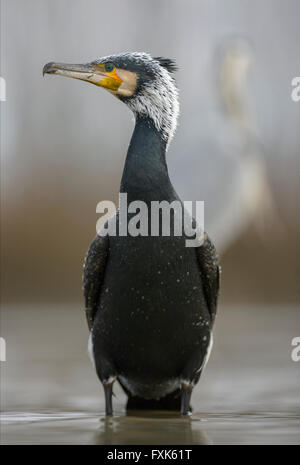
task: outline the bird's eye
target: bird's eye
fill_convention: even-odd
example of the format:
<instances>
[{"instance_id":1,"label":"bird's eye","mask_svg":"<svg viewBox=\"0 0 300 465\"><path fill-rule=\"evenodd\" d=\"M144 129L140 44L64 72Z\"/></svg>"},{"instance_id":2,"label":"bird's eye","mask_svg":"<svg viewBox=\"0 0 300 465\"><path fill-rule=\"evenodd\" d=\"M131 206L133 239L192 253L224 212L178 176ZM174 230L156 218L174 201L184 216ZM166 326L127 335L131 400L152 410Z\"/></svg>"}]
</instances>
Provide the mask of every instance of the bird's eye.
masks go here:
<instances>
[{"instance_id":1,"label":"bird's eye","mask_svg":"<svg viewBox=\"0 0 300 465\"><path fill-rule=\"evenodd\" d=\"M114 67L113 63L106 63L105 66L105 71L108 72L112 72L114 68Z\"/></svg>"}]
</instances>

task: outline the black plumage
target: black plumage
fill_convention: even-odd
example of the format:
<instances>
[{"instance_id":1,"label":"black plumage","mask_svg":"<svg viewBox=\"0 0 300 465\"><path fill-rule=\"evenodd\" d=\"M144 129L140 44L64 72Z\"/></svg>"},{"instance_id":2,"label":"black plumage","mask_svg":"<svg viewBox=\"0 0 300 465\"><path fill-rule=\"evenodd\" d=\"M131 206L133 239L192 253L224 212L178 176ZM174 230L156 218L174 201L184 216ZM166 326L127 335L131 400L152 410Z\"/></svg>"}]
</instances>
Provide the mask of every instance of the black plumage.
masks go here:
<instances>
[{"instance_id":1,"label":"black plumage","mask_svg":"<svg viewBox=\"0 0 300 465\"><path fill-rule=\"evenodd\" d=\"M203 245L196 247L186 247L184 229L181 236L136 236L96 236L88 250L84 267L83 284L87 321L91 332L92 352L97 373L104 386L106 402L106 414L112 414L112 385L117 378L128 396L128 408L181 408L182 414L187 414L190 408L190 399L193 387L198 381L207 358L213 324L216 314L219 285L219 267L215 248L205 233ZM128 194L128 203L137 200L144 201L150 209L152 201L180 201L170 181L166 161L166 150L176 124L177 94L171 74L176 68L174 62L160 57L155 59L143 54L125 54L105 58L89 65L89 73L94 65L112 63L118 69L129 71L137 76L137 84L131 95L115 94L135 112L136 124L128 151L119 192ZM52 63L44 68L45 72L55 73L59 66ZM171 217L171 233L175 218ZM119 212L115 220L119 225ZM166 111L161 116L158 111ZM152 218L149 214L149 227Z\"/></svg>"}]
</instances>

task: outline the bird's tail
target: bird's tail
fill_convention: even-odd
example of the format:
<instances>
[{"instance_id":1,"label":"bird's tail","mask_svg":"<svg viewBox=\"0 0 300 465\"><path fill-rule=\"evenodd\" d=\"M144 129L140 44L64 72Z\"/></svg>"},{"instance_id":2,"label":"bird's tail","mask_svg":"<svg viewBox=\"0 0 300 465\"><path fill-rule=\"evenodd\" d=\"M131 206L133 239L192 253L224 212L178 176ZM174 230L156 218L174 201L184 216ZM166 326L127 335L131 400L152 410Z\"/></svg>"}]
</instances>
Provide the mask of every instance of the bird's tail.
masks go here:
<instances>
[{"instance_id":1,"label":"bird's tail","mask_svg":"<svg viewBox=\"0 0 300 465\"><path fill-rule=\"evenodd\" d=\"M159 410L176 411L180 411L181 403L181 391L182 390L178 389L171 393L157 400L155 399L144 399L140 397L132 395L126 388L122 383L120 383L122 387L128 398L126 408L127 411L134 410Z\"/></svg>"}]
</instances>

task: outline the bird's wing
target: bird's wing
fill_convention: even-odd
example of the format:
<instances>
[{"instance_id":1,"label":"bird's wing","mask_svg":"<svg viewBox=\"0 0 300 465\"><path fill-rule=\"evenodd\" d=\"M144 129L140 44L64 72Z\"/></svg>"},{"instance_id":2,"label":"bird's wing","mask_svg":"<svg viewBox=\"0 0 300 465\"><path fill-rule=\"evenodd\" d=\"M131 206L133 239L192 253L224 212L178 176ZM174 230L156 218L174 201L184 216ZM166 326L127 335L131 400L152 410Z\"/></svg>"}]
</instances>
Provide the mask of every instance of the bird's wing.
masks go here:
<instances>
[{"instance_id":1,"label":"bird's wing","mask_svg":"<svg viewBox=\"0 0 300 465\"><path fill-rule=\"evenodd\" d=\"M213 324L217 311L217 303L219 291L220 275L220 268L217 255L216 250L213 244L206 233L204 233L204 237L203 244L196 248L196 254L203 285L204 294L211 317Z\"/></svg>"},{"instance_id":2,"label":"bird's wing","mask_svg":"<svg viewBox=\"0 0 300 465\"><path fill-rule=\"evenodd\" d=\"M85 311L89 330L91 330L93 323L99 300L100 292L104 277L107 260L109 244L109 240L108 236L101 236L97 235L92 242L85 257L83 276L83 289L85 301Z\"/></svg>"}]
</instances>

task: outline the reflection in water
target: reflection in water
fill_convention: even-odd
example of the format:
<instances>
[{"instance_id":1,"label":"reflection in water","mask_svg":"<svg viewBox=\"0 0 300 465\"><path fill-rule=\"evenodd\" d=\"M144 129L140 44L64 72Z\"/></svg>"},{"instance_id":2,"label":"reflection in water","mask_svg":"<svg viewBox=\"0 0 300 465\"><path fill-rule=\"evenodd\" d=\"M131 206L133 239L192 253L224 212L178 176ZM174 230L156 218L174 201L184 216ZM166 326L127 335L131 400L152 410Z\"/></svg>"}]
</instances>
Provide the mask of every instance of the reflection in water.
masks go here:
<instances>
[{"instance_id":1,"label":"reflection in water","mask_svg":"<svg viewBox=\"0 0 300 465\"><path fill-rule=\"evenodd\" d=\"M142 445L153 444L177 444L186 445L199 444L203 445L212 444L203 430L198 427L201 420L194 419L191 417L181 417L178 413L156 411L148 412L140 411L135 411L125 416L119 416L100 419L100 427L94 437L93 444L121 445L138 444Z\"/></svg>"},{"instance_id":2,"label":"reflection in water","mask_svg":"<svg viewBox=\"0 0 300 465\"><path fill-rule=\"evenodd\" d=\"M99 420L99 414L88 412L49 411L44 413L34 412L9 412L1 416L1 444L66 444L73 445L77 444L102 445L159 445L228 444L299 444L300 415L280 412L241 412L237 413L230 412L222 414L196 413L191 417L185 418L176 413L162 412L135 412L127 416L120 414L111 418L105 418L102 412Z\"/></svg>"}]
</instances>

